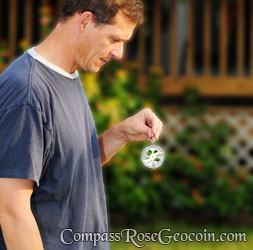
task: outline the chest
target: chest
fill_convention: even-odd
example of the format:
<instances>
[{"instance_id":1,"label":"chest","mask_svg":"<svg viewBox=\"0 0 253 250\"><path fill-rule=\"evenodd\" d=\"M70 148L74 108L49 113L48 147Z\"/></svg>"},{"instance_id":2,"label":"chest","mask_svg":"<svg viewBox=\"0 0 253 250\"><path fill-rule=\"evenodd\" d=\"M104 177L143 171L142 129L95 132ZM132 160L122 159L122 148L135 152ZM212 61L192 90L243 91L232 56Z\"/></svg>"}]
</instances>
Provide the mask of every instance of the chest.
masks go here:
<instances>
[{"instance_id":1,"label":"chest","mask_svg":"<svg viewBox=\"0 0 253 250\"><path fill-rule=\"evenodd\" d=\"M67 96L56 99L55 103L54 114L54 131L55 149L55 153L59 153L66 155L76 155L86 153L90 151L92 146L91 144L92 140L91 139L94 132L95 126L93 118L87 101L85 97L80 94L74 94L69 93Z\"/></svg>"}]
</instances>

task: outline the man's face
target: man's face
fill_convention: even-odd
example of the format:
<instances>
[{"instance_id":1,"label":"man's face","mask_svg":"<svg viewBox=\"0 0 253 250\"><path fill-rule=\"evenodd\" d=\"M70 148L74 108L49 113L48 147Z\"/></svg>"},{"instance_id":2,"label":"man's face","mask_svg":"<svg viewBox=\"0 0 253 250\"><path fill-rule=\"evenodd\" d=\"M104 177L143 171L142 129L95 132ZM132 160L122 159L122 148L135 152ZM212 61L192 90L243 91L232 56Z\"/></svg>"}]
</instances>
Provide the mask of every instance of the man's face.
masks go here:
<instances>
[{"instance_id":1,"label":"man's face","mask_svg":"<svg viewBox=\"0 0 253 250\"><path fill-rule=\"evenodd\" d=\"M119 11L115 17L114 24L98 25L96 26L94 22L90 22L85 29L85 31L81 37L80 42L78 45L76 60L77 65L81 68L86 71L93 72L98 72L103 65L108 62L113 58L117 60L121 59L123 55L124 43L130 39L136 24L133 23Z\"/></svg>"}]
</instances>

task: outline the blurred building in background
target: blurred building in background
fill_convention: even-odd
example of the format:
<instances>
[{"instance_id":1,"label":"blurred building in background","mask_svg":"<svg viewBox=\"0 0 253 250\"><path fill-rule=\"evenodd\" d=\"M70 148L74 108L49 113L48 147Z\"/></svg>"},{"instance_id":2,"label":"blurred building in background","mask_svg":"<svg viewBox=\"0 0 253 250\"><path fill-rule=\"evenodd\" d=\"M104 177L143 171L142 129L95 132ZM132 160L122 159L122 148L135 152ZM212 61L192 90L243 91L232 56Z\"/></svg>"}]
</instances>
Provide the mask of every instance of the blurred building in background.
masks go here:
<instances>
[{"instance_id":1,"label":"blurred building in background","mask_svg":"<svg viewBox=\"0 0 253 250\"><path fill-rule=\"evenodd\" d=\"M164 87L163 94L168 95L180 95L185 84L190 81L198 85L205 96L252 96L253 89L251 85L253 74L253 55L252 0L246 0L154 0L146 2L146 21L128 48L126 59L139 62L140 70L144 75L150 67L162 68L164 75ZM42 0L38 1L30 0L0 0L0 35L1 43L6 42L10 51L10 58L14 58L19 53L22 46L36 43L51 29L57 18L62 0Z\"/></svg>"}]
</instances>

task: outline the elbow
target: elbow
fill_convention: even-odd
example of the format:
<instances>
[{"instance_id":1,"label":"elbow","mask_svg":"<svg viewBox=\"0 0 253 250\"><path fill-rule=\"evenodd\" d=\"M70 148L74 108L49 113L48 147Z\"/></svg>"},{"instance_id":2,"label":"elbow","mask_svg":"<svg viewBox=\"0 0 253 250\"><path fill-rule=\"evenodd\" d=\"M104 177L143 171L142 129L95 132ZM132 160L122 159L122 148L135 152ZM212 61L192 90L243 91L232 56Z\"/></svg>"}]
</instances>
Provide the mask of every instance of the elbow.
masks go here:
<instances>
[{"instance_id":1,"label":"elbow","mask_svg":"<svg viewBox=\"0 0 253 250\"><path fill-rule=\"evenodd\" d=\"M21 219L26 217L28 213L32 213L31 212L30 208L25 208L16 204L5 204L0 202L0 225L8 224L8 222L13 221L17 221Z\"/></svg>"},{"instance_id":2,"label":"elbow","mask_svg":"<svg viewBox=\"0 0 253 250\"><path fill-rule=\"evenodd\" d=\"M18 212L16 210L18 209L15 209L8 205L1 203L0 206L0 224L3 224L11 218L17 217L18 216Z\"/></svg>"},{"instance_id":3,"label":"elbow","mask_svg":"<svg viewBox=\"0 0 253 250\"><path fill-rule=\"evenodd\" d=\"M2 223L9 219L22 218L31 212L30 204L30 200L33 189L33 181L28 180L16 179L0 178L0 223Z\"/></svg>"}]
</instances>

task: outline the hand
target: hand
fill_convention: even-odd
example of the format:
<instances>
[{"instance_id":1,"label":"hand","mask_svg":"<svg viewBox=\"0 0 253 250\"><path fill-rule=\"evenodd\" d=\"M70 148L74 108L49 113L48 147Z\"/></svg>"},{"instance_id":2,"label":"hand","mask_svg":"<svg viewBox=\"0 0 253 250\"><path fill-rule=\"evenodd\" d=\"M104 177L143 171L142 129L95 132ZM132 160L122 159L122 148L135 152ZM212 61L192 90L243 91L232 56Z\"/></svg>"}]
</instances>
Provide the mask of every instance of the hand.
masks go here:
<instances>
[{"instance_id":1,"label":"hand","mask_svg":"<svg viewBox=\"0 0 253 250\"><path fill-rule=\"evenodd\" d=\"M124 135L125 135L127 141L138 141L151 140L153 135L156 140L158 139L161 133L163 125L159 118L149 109L143 109L143 110L133 116L130 117L123 121L121 125L122 125Z\"/></svg>"}]
</instances>

